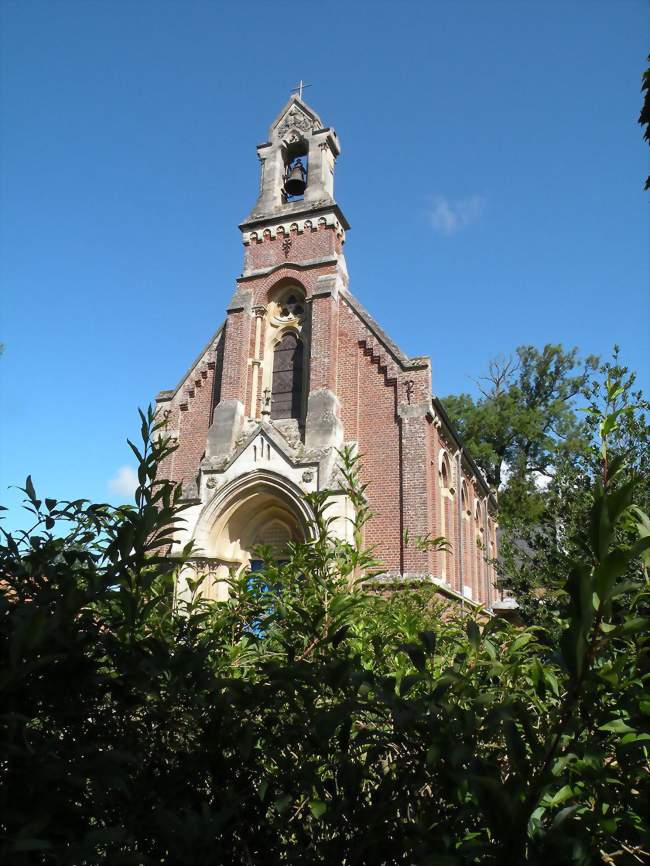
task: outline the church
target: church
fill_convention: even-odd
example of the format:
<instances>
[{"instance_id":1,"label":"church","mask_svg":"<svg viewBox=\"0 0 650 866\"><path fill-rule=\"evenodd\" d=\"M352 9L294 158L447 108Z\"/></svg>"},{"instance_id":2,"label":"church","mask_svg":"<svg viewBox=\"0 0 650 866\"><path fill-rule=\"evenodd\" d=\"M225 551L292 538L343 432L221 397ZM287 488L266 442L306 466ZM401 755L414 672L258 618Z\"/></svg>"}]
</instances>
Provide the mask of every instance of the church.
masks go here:
<instances>
[{"instance_id":1,"label":"church","mask_svg":"<svg viewBox=\"0 0 650 866\"><path fill-rule=\"evenodd\" d=\"M160 475L182 485L185 522L176 539L181 545L193 539L197 566L208 576L205 593L216 600L227 597L226 579L233 569L256 568L254 546L267 543L279 551L288 541L308 538L310 518L305 492L330 490L334 532L348 537L352 505L341 485L338 449L350 444L361 457L361 472L373 516L365 528L365 545L373 547L380 565L374 579L392 584L417 580L435 581L444 595L493 611L501 600L494 568L497 517L495 497L454 430L439 399L432 395L430 358L407 357L352 294L343 250L349 225L334 196L335 165L342 149L337 135L298 94L294 94L271 125L267 142L257 146L260 165L259 195L249 215L239 226L244 250L243 265L223 321L174 390L163 390L156 396L157 412L178 449L161 465ZM448 552L420 549L408 538L446 536L452 548Z\"/></svg>"}]
</instances>

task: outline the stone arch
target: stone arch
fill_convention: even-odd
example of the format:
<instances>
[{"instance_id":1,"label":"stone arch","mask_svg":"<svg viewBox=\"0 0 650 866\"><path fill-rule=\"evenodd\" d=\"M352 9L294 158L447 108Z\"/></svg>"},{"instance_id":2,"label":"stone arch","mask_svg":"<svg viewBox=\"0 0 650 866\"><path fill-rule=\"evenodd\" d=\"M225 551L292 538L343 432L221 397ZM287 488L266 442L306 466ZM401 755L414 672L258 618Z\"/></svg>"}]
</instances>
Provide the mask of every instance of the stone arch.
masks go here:
<instances>
[{"instance_id":1,"label":"stone arch","mask_svg":"<svg viewBox=\"0 0 650 866\"><path fill-rule=\"evenodd\" d=\"M296 158L307 158L309 150L309 143L305 135L294 128L289 131L283 138L280 143L280 150L285 169L288 164Z\"/></svg>"},{"instance_id":2,"label":"stone arch","mask_svg":"<svg viewBox=\"0 0 650 866\"><path fill-rule=\"evenodd\" d=\"M306 296L307 292L305 286L299 280L292 276L290 277L285 276L276 281L267 292L267 300L271 302L276 301L289 290L295 290L301 295L303 300Z\"/></svg>"},{"instance_id":3,"label":"stone arch","mask_svg":"<svg viewBox=\"0 0 650 866\"><path fill-rule=\"evenodd\" d=\"M311 537L313 516L300 489L286 478L268 470L255 470L230 482L203 508L197 522L193 539L196 551L195 562L190 567L208 575L204 585L204 593L207 597L222 600L228 597L228 588L225 582L231 575L249 567L254 557L254 548L260 544L269 544L277 548L277 555L281 558L289 541L302 541ZM181 574L179 593L187 585Z\"/></svg>"}]
</instances>

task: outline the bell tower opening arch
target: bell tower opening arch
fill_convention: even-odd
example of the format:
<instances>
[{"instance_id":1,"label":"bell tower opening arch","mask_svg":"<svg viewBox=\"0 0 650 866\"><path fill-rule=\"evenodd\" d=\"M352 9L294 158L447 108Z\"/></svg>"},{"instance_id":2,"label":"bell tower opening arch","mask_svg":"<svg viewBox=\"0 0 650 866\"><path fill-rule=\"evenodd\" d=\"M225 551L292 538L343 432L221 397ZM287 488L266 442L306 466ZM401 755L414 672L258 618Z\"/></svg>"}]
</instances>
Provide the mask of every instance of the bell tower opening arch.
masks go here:
<instances>
[{"instance_id":1,"label":"bell tower opening arch","mask_svg":"<svg viewBox=\"0 0 650 866\"><path fill-rule=\"evenodd\" d=\"M206 574L201 590L202 596L215 600L226 600L228 596L227 581L231 575L256 566L255 547L259 545L271 545L279 560L284 558L288 542L306 540L312 535L313 516L302 491L287 479L271 471L255 470L237 478L225 485L203 509L198 519L193 536L195 551L190 561L179 577L178 594L182 596L188 593L187 579Z\"/></svg>"}]
</instances>

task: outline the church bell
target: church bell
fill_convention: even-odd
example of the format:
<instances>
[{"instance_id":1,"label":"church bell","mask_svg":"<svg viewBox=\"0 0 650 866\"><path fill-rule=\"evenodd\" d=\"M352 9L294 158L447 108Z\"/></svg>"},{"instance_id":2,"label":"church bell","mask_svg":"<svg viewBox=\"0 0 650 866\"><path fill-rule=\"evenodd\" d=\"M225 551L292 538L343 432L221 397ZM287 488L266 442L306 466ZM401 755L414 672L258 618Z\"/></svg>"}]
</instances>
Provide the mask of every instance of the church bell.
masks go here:
<instances>
[{"instance_id":1,"label":"church bell","mask_svg":"<svg viewBox=\"0 0 650 866\"><path fill-rule=\"evenodd\" d=\"M286 194L290 196L302 196L306 188L306 171L300 158L295 163L287 172L284 187Z\"/></svg>"}]
</instances>

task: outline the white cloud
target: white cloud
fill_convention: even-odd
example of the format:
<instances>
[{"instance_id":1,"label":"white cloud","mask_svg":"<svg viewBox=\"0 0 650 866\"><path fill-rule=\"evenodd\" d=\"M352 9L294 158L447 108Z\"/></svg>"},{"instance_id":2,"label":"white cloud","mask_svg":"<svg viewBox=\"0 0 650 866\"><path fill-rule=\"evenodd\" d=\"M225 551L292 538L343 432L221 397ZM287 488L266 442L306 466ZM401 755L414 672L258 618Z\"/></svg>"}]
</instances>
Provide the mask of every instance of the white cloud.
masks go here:
<instances>
[{"instance_id":1,"label":"white cloud","mask_svg":"<svg viewBox=\"0 0 650 866\"><path fill-rule=\"evenodd\" d=\"M548 474L536 471L532 473L532 478L536 489L542 492L546 490L552 481L553 472L553 468L549 466ZM498 489L501 491L506 487L507 483L511 476L512 472L507 462L503 460L501 467L501 482Z\"/></svg>"},{"instance_id":2,"label":"white cloud","mask_svg":"<svg viewBox=\"0 0 650 866\"><path fill-rule=\"evenodd\" d=\"M466 228L480 217L485 207L485 199L480 196L476 195L465 199L452 201L442 196L435 196L429 213L430 222L434 230L441 234L449 236Z\"/></svg>"},{"instance_id":3,"label":"white cloud","mask_svg":"<svg viewBox=\"0 0 650 866\"><path fill-rule=\"evenodd\" d=\"M551 467L549 470L549 475L541 472L534 472L533 477L536 488L541 491L545 491L551 483L552 479L553 472Z\"/></svg>"},{"instance_id":4,"label":"white cloud","mask_svg":"<svg viewBox=\"0 0 650 866\"><path fill-rule=\"evenodd\" d=\"M138 485L138 478L136 470L129 466L124 465L120 467L114 477L108 481L109 490L113 493L129 497L133 496Z\"/></svg>"}]
</instances>

